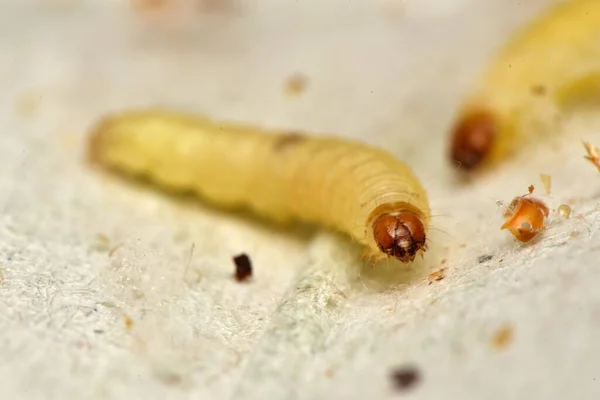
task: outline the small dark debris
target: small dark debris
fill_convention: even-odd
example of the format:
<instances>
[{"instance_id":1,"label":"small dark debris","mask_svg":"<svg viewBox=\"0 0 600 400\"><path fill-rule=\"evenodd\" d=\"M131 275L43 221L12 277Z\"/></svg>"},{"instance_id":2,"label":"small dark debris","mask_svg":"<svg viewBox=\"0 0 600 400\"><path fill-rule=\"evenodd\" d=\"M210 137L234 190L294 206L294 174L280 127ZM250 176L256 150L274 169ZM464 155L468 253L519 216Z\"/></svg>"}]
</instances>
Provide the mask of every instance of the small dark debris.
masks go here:
<instances>
[{"instance_id":1,"label":"small dark debris","mask_svg":"<svg viewBox=\"0 0 600 400\"><path fill-rule=\"evenodd\" d=\"M537 84L537 85L532 86L531 90L532 94L536 95L537 96L542 96L546 95L547 91L547 87L541 84Z\"/></svg>"},{"instance_id":2,"label":"small dark debris","mask_svg":"<svg viewBox=\"0 0 600 400\"><path fill-rule=\"evenodd\" d=\"M179 385L183 383L183 377L179 374L173 371L163 370L161 371L156 371L156 374L161 381L170 386L175 386Z\"/></svg>"},{"instance_id":3,"label":"small dark debris","mask_svg":"<svg viewBox=\"0 0 600 400\"><path fill-rule=\"evenodd\" d=\"M123 318L125 326L127 329L131 329L133 327L134 323L133 319L127 315L125 314L124 313Z\"/></svg>"},{"instance_id":4,"label":"small dark debris","mask_svg":"<svg viewBox=\"0 0 600 400\"><path fill-rule=\"evenodd\" d=\"M284 151L291 147L300 143L306 140L306 136L304 134L296 132L291 132L289 133L283 134L275 140L274 145L274 150L278 152Z\"/></svg>"},{"instance_id":5,"label":"small dark debris","mask_svg":"<svg viewBox=\"0 0 600 400\"><path fill-rule=\"evenodd\" d=\"M509 325L505 325L498 329L494 334L491 341L491 345L498 350L503 350L509 346L513 342L514 338L514 329Z\"/></svg>"},{"instance_id":6,"label":"small dark debris","mask_svg":"<svg viewBox=\"0 0 600 400\"><path fill-rule=\"evenodd\" d=\"M493 257L493 255L482 255L478 257L478 263L483 263L488 261L492 259Z\"/></svg>"},{"instance_id":7,"label":"small dark debris","mask_svg":"<svg viewBox=\"0 0 600 400\"><path fill-rule=\"evenodd\" d=\"M285 88L288 95L298 95L305 91L308 84L308 79L304 74L296 73L287 78L285 82Z\"/></svg>"},{"instance_id":8,"label":"small dark debris","mask_svg":"<svg viewBox=\"0 0 600 400\"><path fill-rule=\"evenodd\" d=\"M394 369L391 375L395 389L399 391L405 391L413 387L418 384L421 378L419 370L414 366L405 366L398 368Z\"/></svg>"},{"instance_id":9,"label":"small dark debris","mask_svg":"<svg viewBox=\"0 0 600 400\"><path fill-rule=\"evenodd\" d=\"M433 282L434 281L440 281L444 279L446 275L445 276L445 272L447 268L442 268L428 275L429 280L429 284L430 286Z\"/></svg>"},{"instance_id":10,"label":"small dark debris","mask_svg":"<svg viewBox=\"0 0 600 400\"><path fill-rule=\"evenodd\" d=\"M235 278L238 282L242 282L248 280L252 275L252 265L249 257L246 253L241 253L233 258L236 268L235 274Z\"/></svg>"},{"instance_id":11,"label":"small dark debris","mask_svg":"<svg viewBox=\"0 0 600 400\"><path fill-rule=\"evenodd\" d=\"M103 334L104 332L104 330L100 329L95 329L92 331L96 334Z\"/></svg>"}]
</instances>

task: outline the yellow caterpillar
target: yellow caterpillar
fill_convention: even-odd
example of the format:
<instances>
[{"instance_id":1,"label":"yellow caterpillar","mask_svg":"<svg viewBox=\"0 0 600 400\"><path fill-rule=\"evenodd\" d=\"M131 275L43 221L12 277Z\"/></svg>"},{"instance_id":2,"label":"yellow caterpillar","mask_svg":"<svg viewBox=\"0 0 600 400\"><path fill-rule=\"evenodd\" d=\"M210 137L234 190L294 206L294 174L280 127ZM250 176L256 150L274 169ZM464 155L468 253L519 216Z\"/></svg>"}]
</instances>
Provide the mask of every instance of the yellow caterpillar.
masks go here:
<instances>
[{"instance_id":1,"label":"yellow caterpillar","mask_svg":"<svg viewBox=\"0 0 600 400\"><path fill-rule=\"evenodd\" d=\"M130 111L104 118L93 129L89 143L89 156L95 161L114 170L146 178L170 190L192 191L207 201L221 207L249 209L262 216L281 223L295 220L321 224L348 234L367 247L365 256L375 260L389 256L404 262L412 262L416 255L425 251L430 212L427 194L409 168L386 152L357 142L331 137L315 137L297 133L282 133L268 132L247 126L220 123L206 118L163 110L150 109Z\"/></svg>"},{"instance_id":2,"label":"yellow caterpillar","mask_svg":"<svg viewBox=\"0 0 600 400\"><path fill-rule=\"evenodd\" d=\"M450 143L450 158L460 170L471 171L494 165L519 150L534 139L551 132L559 111L594 93L600 93L600 0L572 0L557 4L542 16L515 33L491 62L482 78L459 111L452 129Z\"/></svg>"}]
</instances>

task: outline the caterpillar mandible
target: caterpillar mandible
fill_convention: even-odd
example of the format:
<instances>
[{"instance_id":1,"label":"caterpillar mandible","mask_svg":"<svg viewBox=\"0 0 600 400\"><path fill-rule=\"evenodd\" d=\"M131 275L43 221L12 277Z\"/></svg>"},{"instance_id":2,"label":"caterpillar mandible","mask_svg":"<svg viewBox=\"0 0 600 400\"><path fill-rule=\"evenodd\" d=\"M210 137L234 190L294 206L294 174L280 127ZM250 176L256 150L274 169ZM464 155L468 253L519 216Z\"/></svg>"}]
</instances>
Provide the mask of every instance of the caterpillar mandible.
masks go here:
<instances>
[{"instance_id":1,"label":"caterpillar mandible","mask_svg":"<svg viewBox=\"0 0 600 400\"><path fill-rule=\"evenodd\" d=\"M158 109L133 110L106 116L92 128L88 150L91 159L112 170L148 179L166 189L180 191L192 191L206 201L222 208L246 208L263 217L282 223L298 221L323 225L349 235L365 246L364 256L376 261L390 256L402 262L410 262L428 249L426 239L430 217L430 210L426 192L409 167L384 151L358 142L330 136L314 136L303 133L287 133L263 130L249 126L218 122L205 117Z\"/></svg>"},{"instance_id":2,"label":"caterpillar mandible","mask_svg":"<svg viewBox=\"0 0 600 400\"><path fill-rule=\"evenodd\" d=\"M559 111L594 93L600 93L600 0L570 0L556 5L540 17L518 30L491 61L485 73L459 110L451 131L449 151L450 159L462 171L473 171L497 164L518 151L527 144L551 131L553 122Z\"/></svg>"}]
</instances>

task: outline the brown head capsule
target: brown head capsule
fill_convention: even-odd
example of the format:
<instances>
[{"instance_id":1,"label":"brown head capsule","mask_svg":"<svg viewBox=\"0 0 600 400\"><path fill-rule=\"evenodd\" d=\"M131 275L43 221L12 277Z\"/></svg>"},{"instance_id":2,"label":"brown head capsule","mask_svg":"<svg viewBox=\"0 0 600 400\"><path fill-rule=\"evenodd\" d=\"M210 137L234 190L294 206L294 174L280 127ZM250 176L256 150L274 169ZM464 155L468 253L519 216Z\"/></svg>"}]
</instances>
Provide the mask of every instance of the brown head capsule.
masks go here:
<instances>
[{"instance_id":1,"label":"brown head capsule","mask_svg":"<svg viewBox=\"0 0 600 400\"><path fill-rule=\"evenodd\" d=\"M426 239L425 228L418 216L411 212L401 212L396 214L384 214L377 218L373 224L373 230L374 238L380 250L389 256L394 257L402 262L412 262L418 252L426 250Z\"/></svg>"},{"instance_id":2,"label":"brown head capsule","mask_svg":"<svg viewBox=\"0 0 600 400\"><path fill-rule=\"evenodd\" d=\"M491 149L497 133L497 124L493 116L489 112L479 111L467 114L461 117L455 125L451 135L450 152L450 157L459 169L468 170L476 169Z\"/></svg>"}]
</instances>

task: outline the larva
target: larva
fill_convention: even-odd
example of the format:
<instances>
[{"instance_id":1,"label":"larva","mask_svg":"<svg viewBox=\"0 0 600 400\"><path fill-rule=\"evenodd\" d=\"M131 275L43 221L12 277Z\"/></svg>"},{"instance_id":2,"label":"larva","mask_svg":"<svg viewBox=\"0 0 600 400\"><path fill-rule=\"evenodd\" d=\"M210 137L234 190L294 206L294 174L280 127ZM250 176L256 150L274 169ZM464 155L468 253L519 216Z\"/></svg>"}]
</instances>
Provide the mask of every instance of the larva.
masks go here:
<instances>
[{"instance_id":1,"label":"larva","mask_svg":"<svg viewBox=\"0 0 600 400\"><path fill-rule=\"evenodd\" d=\"M365 246L365 257L377 260L389 256L408 263L427 249L426 240L430 216L427 194L410 168L385 151L357 142L329 136L313 136L300 133L271 132L248 126L217 122L208 118L165 110L148 109L128 111L105 117L92 130L89 143L89 156L102 165L117 171L145 178L167 189L193 192L206 201L222 208L246 208L261 216L284 224L294 220L323 225L350 235Z\"/></svg>"},{"instance_id":2,"label":"larva","mask_svg":"<svg viewBox=\"0 0 600 400\"><path fill-rule=\"evenodd\" d=\"M552 126L559 111L595 93L600 93L600 0L572 0L556 5L540 17L515 33L492 60L483 76L459 110L451 131L450 142L450 159L460 169L466 171L476 170L497 164L527 145L535 138L540 138L552 131Z\"/></svg>"}]
</instances>

